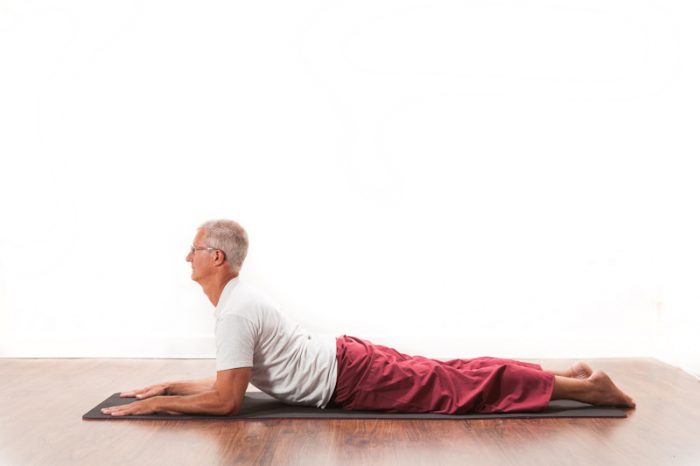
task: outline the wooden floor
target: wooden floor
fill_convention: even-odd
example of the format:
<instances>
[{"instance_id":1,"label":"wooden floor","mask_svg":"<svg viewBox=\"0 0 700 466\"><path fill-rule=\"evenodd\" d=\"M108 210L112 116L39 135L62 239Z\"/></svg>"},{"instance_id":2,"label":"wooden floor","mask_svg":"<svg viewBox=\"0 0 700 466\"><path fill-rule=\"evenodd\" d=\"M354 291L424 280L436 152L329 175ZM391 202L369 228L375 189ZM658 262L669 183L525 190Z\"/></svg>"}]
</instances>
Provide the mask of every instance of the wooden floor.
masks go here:
<instances>
[{"instance_id":1,"label":"wooden floor","mask_svg":"<svg viewBox=\"0 0 700 466\"><path fill-rule=\"evenodd\" d=\"M214 374L213 360L83 359L0 359L0 465L149 465L298 464L308 465L353 464L442 465L447 464L532 465L700 465L700 383L692 376L652 359L603 359L590 361L594 367L608 371L615 381L636 399L638 406L626 419L565 419L440 421L392 420L282 420L224 422L218 421L82 421L81 416L112 393L172 379L199 378ZM552 369L565 368L571 361L537 361Z\"/></svg>"}]
</instances>

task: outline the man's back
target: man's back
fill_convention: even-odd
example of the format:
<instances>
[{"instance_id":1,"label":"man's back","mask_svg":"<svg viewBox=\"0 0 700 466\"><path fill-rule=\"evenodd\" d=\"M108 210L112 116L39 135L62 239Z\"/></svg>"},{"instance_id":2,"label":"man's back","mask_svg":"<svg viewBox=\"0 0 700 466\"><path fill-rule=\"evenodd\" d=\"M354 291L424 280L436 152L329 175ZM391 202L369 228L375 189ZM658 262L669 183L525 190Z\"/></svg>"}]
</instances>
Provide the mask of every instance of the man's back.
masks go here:
<instances>
[{"instance_id":1,"label":"man's back","mask_svg":"<svg viewBox=\"0 0 700 466\"><path fill-rule=\"evenodd\" d=\"M334 391L337 376L336 337L312 334L304 330L301 326L286 319L272 302L256 289L236 277L228 282L224 288L215 311L216 323L215 331L217 348L216 357L216 371L252 366L251 383L262 391L288 403L325 407Z\"/></svg>"}]
</instances>

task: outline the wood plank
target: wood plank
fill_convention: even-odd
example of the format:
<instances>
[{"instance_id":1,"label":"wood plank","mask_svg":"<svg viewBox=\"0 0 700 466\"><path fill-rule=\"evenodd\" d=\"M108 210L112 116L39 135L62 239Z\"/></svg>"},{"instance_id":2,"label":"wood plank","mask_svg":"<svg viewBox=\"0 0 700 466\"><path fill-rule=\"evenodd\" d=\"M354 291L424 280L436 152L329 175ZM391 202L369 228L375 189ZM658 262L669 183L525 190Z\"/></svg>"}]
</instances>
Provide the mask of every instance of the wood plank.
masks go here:
<instances>
[{"instance_id":1,"label":"wood plank","mask_svg":"<svg viewBox=\"0 0 700 466\"><path fill-rule=\"evenodd\" d=\"M235 422L203 421L82 421L81 415L114 392L172 379L202 378L214 374L214 361L208 360L99 359L0 359L0 465L122 465L127 463L157 465L198 464L403 464L559 464L700 464L700 450L696 439L700 433L700 384L697 379L677 369L652 359L599 359L590 361L594 367L608 371L619 385L636 399L639 408L629 412L628 419L564 419L440 421L401 420L274 420ZM566 368L572 361L536 361L552 369Z\"/></svg>"}]
</instances>

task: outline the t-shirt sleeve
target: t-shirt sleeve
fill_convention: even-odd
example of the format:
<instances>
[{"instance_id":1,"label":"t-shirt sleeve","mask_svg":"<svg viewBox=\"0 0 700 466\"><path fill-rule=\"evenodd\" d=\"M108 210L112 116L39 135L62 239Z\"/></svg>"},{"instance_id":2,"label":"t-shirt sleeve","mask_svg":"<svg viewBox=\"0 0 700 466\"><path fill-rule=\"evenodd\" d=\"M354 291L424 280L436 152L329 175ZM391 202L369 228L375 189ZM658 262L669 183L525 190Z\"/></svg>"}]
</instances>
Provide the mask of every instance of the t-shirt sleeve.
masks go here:
<instances>
[{"instance_id":1,"label":"t-shirt sleeve","mask_svg":"<svg viewBox=\"0 0 700 466\"><path fill-rule=\"evenodd\" d=\"M245 317L237 315L228 315L221 318L216 327L215 337L216 341L216 370L218 371L246 367L253 367L253 360L254 352L257 336L257 332L252 321Z\"/></svg>"}]
</instances>

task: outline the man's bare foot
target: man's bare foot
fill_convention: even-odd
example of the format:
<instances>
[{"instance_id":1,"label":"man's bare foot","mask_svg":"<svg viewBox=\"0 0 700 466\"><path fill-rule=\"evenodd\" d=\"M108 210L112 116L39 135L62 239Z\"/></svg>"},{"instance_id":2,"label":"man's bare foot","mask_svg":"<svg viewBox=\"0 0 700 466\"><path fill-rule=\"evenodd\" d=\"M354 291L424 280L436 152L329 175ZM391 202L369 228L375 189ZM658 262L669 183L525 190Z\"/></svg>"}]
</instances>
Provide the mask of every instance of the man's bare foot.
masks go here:
<instances>
[{"instance_id":1,"label":"man's bare foot","mask_svg":"<svg viewBox=\"0 0 700 466\"><path fill-rule=\"evenodd\" d=\"M586 362L580 361L572 365L567 372L568 372L568 377L576 378L581 379L586 379L590 377L593 372L590 366Z\"/></svg>"},{"instance_id":2,"label":"man's bare foot","mask_svg":"<svg viewBox=\"0 0 700 466\"><path fill-rule=\"evenodd\" d=\"M586 380L591 384L592 390L590 394L590 403L597 405L619 406L631 408L634 408L636 404L632 398L620 390L613 382L607 374L601 371L596 371Z\"/></svg>"}]
</instances>

